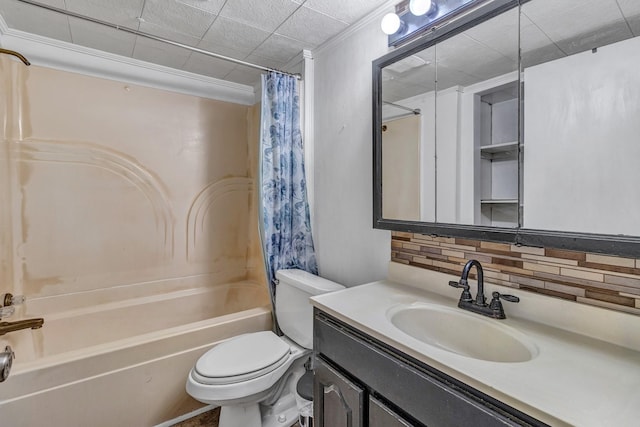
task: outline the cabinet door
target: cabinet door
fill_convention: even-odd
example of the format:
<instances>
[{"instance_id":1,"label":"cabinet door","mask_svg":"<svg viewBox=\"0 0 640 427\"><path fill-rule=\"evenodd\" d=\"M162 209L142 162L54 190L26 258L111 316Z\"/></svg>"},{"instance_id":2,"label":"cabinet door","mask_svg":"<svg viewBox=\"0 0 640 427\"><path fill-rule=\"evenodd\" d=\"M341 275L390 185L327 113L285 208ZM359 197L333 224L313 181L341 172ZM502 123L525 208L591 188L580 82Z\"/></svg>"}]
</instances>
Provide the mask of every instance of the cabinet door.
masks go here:
<instances>
[{"instance_id":1,"label":"cabinet door","mask_svg":"<svg viewBox=\"0 0 640 427\"><path fill-rule=\"evenodd\" d=\"M314 384L314 426L319 427L363 427L364 390L324 363L318 359L315 369Z\"/></svg>"},{"instance_id":2,"label":"cabinet door","mask_svg":"<svg viewBox=\"0 0 640 427\"><path fill-rule=\"evenodd\" d=\"M389 408L383 403L372 397L369 397L369 427L411 427L413 425Z\"/></svg>"}]
</instances>

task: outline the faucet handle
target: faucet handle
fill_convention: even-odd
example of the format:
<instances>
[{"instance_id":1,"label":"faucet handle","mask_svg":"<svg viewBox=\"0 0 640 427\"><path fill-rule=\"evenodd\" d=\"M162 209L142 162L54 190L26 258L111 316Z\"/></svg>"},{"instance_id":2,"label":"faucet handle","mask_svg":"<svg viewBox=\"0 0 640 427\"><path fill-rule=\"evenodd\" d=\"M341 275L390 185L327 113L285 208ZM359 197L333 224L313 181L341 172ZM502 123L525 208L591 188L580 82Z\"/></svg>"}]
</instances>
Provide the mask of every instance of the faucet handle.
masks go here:
<instances>
[{"instance_id":1,"label":"faucet handle","mask_svg":"<svg viewBox=\"0 0 640 427\"><path fill-rule=\"evenodd\" d=\"M462 279L458 282L454 281L449 281L449 286L451 286L456 288L460 288L464 289L460 297L460 301L472 301L472 297L469 290L470 288L469 284L468 284L467 280Z\"/></svg>"},{"instance_id":2,"label":"faucet handle","mask_svg":"<svg viewBox=\"0 0 640 427\"><path fill-rule=\"evenodd\" d=\"M492 294L493 300L492 298L492 302L495 301L499 301L499 299L502 299L506 301L511 302L518 303L520 300L520 298L516 296L506 294L502 294L494 291Z\"/></svg>"},{"instance_id":3,"label":"faucet handle","mask_svg":"<svg viewBox=\"0 0 640 427\"><path fill-rule=\"evenodd\" d=\"M20 305L25 303L27 298L23 295L14 295L10 293L7 293L3 295L2 301L4 306L6 307L14 305Z\"/></svg>"},{"instance_id":4,"label":"faucet handle","mask_svg":"<svg viewBox=\"0 0 640 427\"><path fill-rule=\"evenodd\" d=\"M449 286L451 286L457 288L462 288L466 290L469 290L469 286L467 282L459 281L461 282L453 281L449 281Z\"/></svg>"},{"instance_id":5,"label":"faucet handle","mask_svg":"<svg viewBox=\"0 0 640 427\"><path fill-rule=\"evenodd\" d=\"M506 317L500 298L506 301L517 303L521 300L517 297L512 295L502 294L498 292L492 292L492 299L489 306L493 313L493 317L499 319L505 319Z\"/></svg>"},{"instance_id":6,"label":"faucet handle","mask_svg":"<svg viewBox=\"0 0 640 427\"><path fill-rule=\"evenodd\" d=\"M10 346L6 345L4 352L0 352L0 382L4 382L8 378L12 365L13 361L15 358L15 354Z\"/></svg>"}]
</instances>

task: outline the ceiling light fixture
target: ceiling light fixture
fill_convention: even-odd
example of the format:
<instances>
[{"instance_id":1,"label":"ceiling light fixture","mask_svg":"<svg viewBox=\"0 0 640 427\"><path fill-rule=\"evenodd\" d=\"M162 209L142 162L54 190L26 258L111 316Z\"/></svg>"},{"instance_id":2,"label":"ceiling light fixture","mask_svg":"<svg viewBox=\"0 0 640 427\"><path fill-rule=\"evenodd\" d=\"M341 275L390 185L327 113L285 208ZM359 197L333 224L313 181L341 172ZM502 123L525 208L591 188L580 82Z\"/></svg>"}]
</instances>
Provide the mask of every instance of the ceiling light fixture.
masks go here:
<instances>
[{"instance_id":1,"label":"ceiling light fixture","mask_svg":"<svg viewBox=\"0 0 640 427\"><path fill-rule=\"evenodd\" d=\"M409 4L409 8L411 13L416 16L421 16L428 13L432 6L432 0L410 0Z\"/></svg>"},{"instance_id":2,"label":"ceiling light fixture","mask_svg":"<svg viewBox=\"0 0 640 427\"><path fill-rule=\"evenodd\" d=\"M381 25L382 30L385 34L390 35L395 34L401 27L402 22L399 17L396 13L388 13L382 18Z\"/></svg>"}]
</instances>

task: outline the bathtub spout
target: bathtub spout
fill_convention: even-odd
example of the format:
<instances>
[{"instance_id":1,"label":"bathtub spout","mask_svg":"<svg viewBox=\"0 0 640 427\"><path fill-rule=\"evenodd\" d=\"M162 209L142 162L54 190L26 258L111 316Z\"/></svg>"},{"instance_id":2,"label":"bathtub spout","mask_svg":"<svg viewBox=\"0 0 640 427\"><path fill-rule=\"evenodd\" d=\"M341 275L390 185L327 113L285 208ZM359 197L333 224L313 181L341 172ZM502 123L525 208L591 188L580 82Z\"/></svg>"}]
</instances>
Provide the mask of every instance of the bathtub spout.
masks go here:
<instances>
[{"instance_id":1,"label":"bathtub spout","mask_svg":"<svg viewBox=\"0 0 640 427\"><path fill-rule=\"evenodd\" d=\"M16 331L29 328L32 329L38 329L42 327L44 322L44 318L33 318L11 322L0 322L0 336L4 335L10 332Z\"/></svg>"}]
</instances>

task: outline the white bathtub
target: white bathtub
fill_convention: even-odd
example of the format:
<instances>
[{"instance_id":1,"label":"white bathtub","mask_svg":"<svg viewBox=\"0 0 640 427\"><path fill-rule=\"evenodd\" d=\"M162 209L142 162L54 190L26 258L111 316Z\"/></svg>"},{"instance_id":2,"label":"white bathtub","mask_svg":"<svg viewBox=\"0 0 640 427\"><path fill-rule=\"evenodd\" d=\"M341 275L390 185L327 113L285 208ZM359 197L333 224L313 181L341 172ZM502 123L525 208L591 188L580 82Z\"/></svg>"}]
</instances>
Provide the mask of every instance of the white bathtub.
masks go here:
<instances>
[{"instance_id":1,"label":"white bathtub","mask_svg":"<svg viewBox=\"0 0 640 427\"><path fill-rule=\"evenodd\" d=\"M149 284L155 296L139 296L150 292L141 286L60 297L44 298L28 302L25 317L36 315L45 319L43 329L13 332L0 338L0 346L11 345L17 355L9 379L0 385L0 425L13 427L28 426L154 426L204 406L190 398L184 389L188 372L200 356L214 344L237 334L271 329L271 316L266 286L248 282L237 282L225 285L195 287L175 290L180 287L166 282L162 284L164 292L157 293L158 283Z\"/></svg>"}]
</instances>

